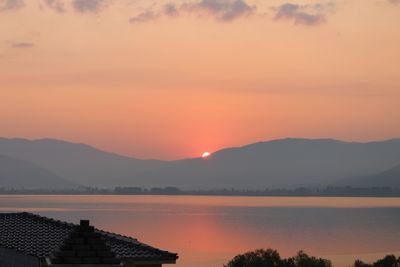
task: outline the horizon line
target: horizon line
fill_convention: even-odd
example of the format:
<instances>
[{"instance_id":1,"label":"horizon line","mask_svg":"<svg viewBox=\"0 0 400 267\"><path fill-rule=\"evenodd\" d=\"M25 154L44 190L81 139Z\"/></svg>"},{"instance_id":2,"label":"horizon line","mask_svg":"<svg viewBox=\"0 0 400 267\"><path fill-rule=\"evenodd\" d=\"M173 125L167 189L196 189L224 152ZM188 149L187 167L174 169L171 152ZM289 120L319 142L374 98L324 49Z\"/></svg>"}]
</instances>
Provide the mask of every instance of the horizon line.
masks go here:
<instances>
[{"instance_id":1,"label":"horizon line","mask_svg":"<svg viewBox=\"0 0 400 267\"><path fill-rule=\"evenodd\" d=\"M1 139L12 140L16 140L33 142L50 141L54 141L58 142L85 146L100 152L112 154L119 157L129 158L131 159L143 161L159 161L170 162L186 160L197 159L202 159L202 156L181 158L169 160L152 158L141 158L133 156L129 156L112 151L102 149L90 144L81 142L65 140L66 139L51 138L53 137L35 138L37 139L22 137L4 137L0 136L0 141ZM333 141L343 143L367 144L374 143L389 142L396 141L400 141L400 137L395 137L379 140L362 141L348 140L338 139L330 137L313 138L299 137L283 137L281 138L277 138L266 140L253 142L242 145L228 147L224 147L215 151L211 152L211 156L214 154L221 152L225 150L238 149L248 147L254 145L273 142L293 140L314 141Z\"/></svg>"}]
</instances>

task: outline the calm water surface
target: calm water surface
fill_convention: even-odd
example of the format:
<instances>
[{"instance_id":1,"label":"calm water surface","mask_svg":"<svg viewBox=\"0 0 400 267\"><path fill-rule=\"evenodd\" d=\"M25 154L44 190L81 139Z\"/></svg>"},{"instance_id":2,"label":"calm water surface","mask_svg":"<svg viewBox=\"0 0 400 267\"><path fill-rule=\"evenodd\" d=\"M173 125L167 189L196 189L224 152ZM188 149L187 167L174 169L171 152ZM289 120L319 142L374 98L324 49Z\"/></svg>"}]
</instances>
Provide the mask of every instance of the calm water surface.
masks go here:
<instances>
[{"instance_id":1,"label":"calm water surface","mask_svg":"<svg viewBox=\"0 0 400 267\"><path fill-rule=\"evenodd\" d=\"M63 220L77 223L82 218L90 219L95 226L105 230L135 237L144 242L160 248L179 253L180 257L176 266L183 267L220 267L236 254L259 248L275 248L284 256L291 256L301 249L312 255L322 256L331 259L336 267L348 267L357 256L367 260L373 260L388 253L400 253L400 198L346 198L286 197L235 197L179 196L0 196L0 212L27 211Z\"/></svg>"}]
</instances>

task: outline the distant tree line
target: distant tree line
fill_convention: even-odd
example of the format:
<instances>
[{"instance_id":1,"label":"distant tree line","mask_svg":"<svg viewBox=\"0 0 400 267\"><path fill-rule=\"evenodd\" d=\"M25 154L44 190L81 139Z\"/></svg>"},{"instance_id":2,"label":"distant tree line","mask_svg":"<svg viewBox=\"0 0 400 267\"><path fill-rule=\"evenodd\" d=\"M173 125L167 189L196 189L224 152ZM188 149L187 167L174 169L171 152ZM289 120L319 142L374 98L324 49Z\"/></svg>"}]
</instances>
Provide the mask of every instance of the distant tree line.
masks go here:
<instances>
[{"instance_id":1,"label":"distant tree line","mask_svg":"<svg viewBox=\"0 0 400 267\"><path fill-rule=\"evenodd\" d=\"M400 187L399 189L387 187L377 187L359 188L347 186L341 187L334 187L330 186L323 189L315 189L303 187L292 189L273 189L251 190L229 189L190 190L182 190L176 187L156 187L148 189L139 187L116 187L112 194L135 195L205 195L216 196L220 195L225 196L347 196L370 197L400 197Z\"/></svg>"},{"instance_id":2,"label":"distant tree line","mask_svg":"<svg viewBox=\"0 0 400 267\"><path fill-rule=\"evenodd\" d=\"M299 251L296 256L287 258L281 258L280 254L276 250L270 249L259 249L235 256L232 260L227 263L224 267L331 267L333 266L330 260L311 256L308 255L302 251ZM400 259L393 255L388 255L381 259L380 259L373 263L365 263L357 259L351 267L400 267Z\"/></svg>"},{"instance_id":3,"label":"distant tree line","mask_svg":"<svg viewBox=\"0 0 400 267\"><path fill-rule=\"evenodd\" d=\"M10 188L0 187L0 194L62 194L66 195L70 194L85 195L181 195L228 196L310 196L333 197L400 197L400 188L380 187L367 187L363 188L359 187L349 187L351 186L337 187L330 186L322 189L301 187L293 189L269 189L269 188L257 190L229 189L188 190L183 190L176 187L154 187L150 188L134 187L116 187L113 189L89 187L81 187L73 189L38 189Z\"/></svg>"},{"instance_id":4,"label":"distant tree line","mask_svg":"<svg viewBox=\"0 0 400 267\"><path fill-rule=\"evenodd\" d=\"M22 188L10 188L0 187L0 194L15 194L38 195L108 195L112 194L113 190L89 187L82 187L71 189L29 189L21 187Z\"/></svg>"},{"instance_id":5,"label":"distant tree line","mask_svg":"<svg viewBox=\"0 0 400 267\"><path fill-rule=\"evenodd\" d=\"M121 195L173 195L181 195L185 194L185 191L183 191L176 187L154 187L149 189L145 188L137 187L116 187L113 192L114 194Z\"/></svg>"}]
</instances>

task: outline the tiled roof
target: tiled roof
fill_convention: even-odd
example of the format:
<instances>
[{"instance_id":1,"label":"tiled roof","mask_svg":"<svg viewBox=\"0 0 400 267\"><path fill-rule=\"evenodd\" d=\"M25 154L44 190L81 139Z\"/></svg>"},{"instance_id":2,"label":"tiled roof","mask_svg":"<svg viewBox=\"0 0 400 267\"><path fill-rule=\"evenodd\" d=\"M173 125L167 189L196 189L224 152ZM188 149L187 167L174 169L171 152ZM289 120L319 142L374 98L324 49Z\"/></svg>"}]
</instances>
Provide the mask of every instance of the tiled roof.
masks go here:
<instances>
[{"instance_id":1,"label":"tiled roof","mask_svg":"<svg viewBox=\"0 0 400 267\"><path fill-rule=\"evenodd\" d=\"M0 247L11 248L21 252L41 258L49 257L51 253L58 249L73 230L76 225L29 213L24 212L22 213L0 213ZM145 261L174 262L178 258L177 254L155 248L140 242L136 239L96 229L95 232L99 232L118 259L127 259L135 261Z\"/></svg>"},{"instance_id":2,"label":"tiled roof","mask_svg":"<svg viewBox=\"0 0 400 267\"><path fill-rule=\"evenodd\" d=\"M74 227L74 230L58 249L52 253L50 260L52 264L98 264L102 265L104 264L118 266L120 265L121 260L117 259L115 253L112 252L110 246L107 245L106 241L102 235L94 230L94 227L90 225L88 220L81 220L80 225Z\"/></svg>"},{"instance_id":3,"label":"tiled roof","mask_svg":"<svg viewBox=\"0 0 400 267\"><path fill-rule=\"evenodd\" d=\"M30 256L20 252L18 252L12 249L9 249L0 247L0 266L3 267L38 267L40 266L38 258L34 256Z\"/></svg>"}]
</instances>

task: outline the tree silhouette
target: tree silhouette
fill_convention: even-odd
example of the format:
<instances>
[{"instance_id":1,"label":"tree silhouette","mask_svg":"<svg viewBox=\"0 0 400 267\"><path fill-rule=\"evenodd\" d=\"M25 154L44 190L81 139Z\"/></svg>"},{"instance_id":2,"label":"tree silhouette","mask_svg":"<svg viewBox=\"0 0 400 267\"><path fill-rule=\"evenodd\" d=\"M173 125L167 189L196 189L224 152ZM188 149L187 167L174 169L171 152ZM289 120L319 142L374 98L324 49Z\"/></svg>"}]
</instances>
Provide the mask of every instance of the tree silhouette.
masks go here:
<instances>
[{"instance_id":1,"label":"tree silhouette","mask_svg":"<svg viewBox=\"0 0 400 267\"><path fill-rule=\"evenodd\" d=\"M372 265L370 264L365 263L362 261L358 259L354 262L353 267L372 267Z\"/></svg>"},{"instance_id":2,"label":"tree silhouette","mask_svg":"<svg viewBox=\"0 0 400 267\"><path fill-rule=\"evenodd\" d=\"M299 251L297 255L295 257L289 258L285 260L285 267L332 267L332 265L330 261L325 259L312 257L308 256L307 254L302 251Z\"/></svg>"},{"instance_id":3,"label":"tree silhouette","mask_svg":"<svg viewBox=\"0 0 400 267\"><path fill-rule=\"evenodd\" d=\"M252 251L239 255L235 256L227 265L224 265L224 267L284 267L284 263L279 254L276 250L268 249L267 250L261 249L257 249L259 250Z\"/></svg>"},{"instance_id":4,"label":"tree silhouette","mask_svg":"<svg viewBox=\"0 0 400 267\"><path fill-rule=\"evenodd\" d=\"M227 265L224 265L224 267L332 267L331 262L328 260L319 258L311 257L302 251L299 251L295 257L288 258L286 259L282 259L279 254L276 250L268 249L266 250L260 249L248 252L247 253L235 256Z\"/></svg>"},{"instance_id":5,"label":"tree silhouette","mask_svg":"<svg viewBox=\"0 0 400 267\"><path fill-rule=\"evenodd\" d=\"M236 256L229 262L223 267L333 267L331 262L326 259L313 257L308 255L302 251L299 251L296 256L287 258L281 258L279 254L276 250L270 249L259 249L242 254ZM351 267L400 267L400 256L398 259L393 255L388 255L381 259L380 259L373 263L366 263L358 259L354 263Z\"/></svg>"},{"instance_id":6,"label":"tree silhouette","mask_svg":"<svg viewBox=\"0 0 400 267\"><path fill-rule=\"evenodd\" d=\"M353 266L354 267L400 267L400 257L398 258L397 258L393 255L388 255L381 259L380 259L375 262L371 264L365 263L360 260L356 260Z\"/></svg>"}]
</instances>

